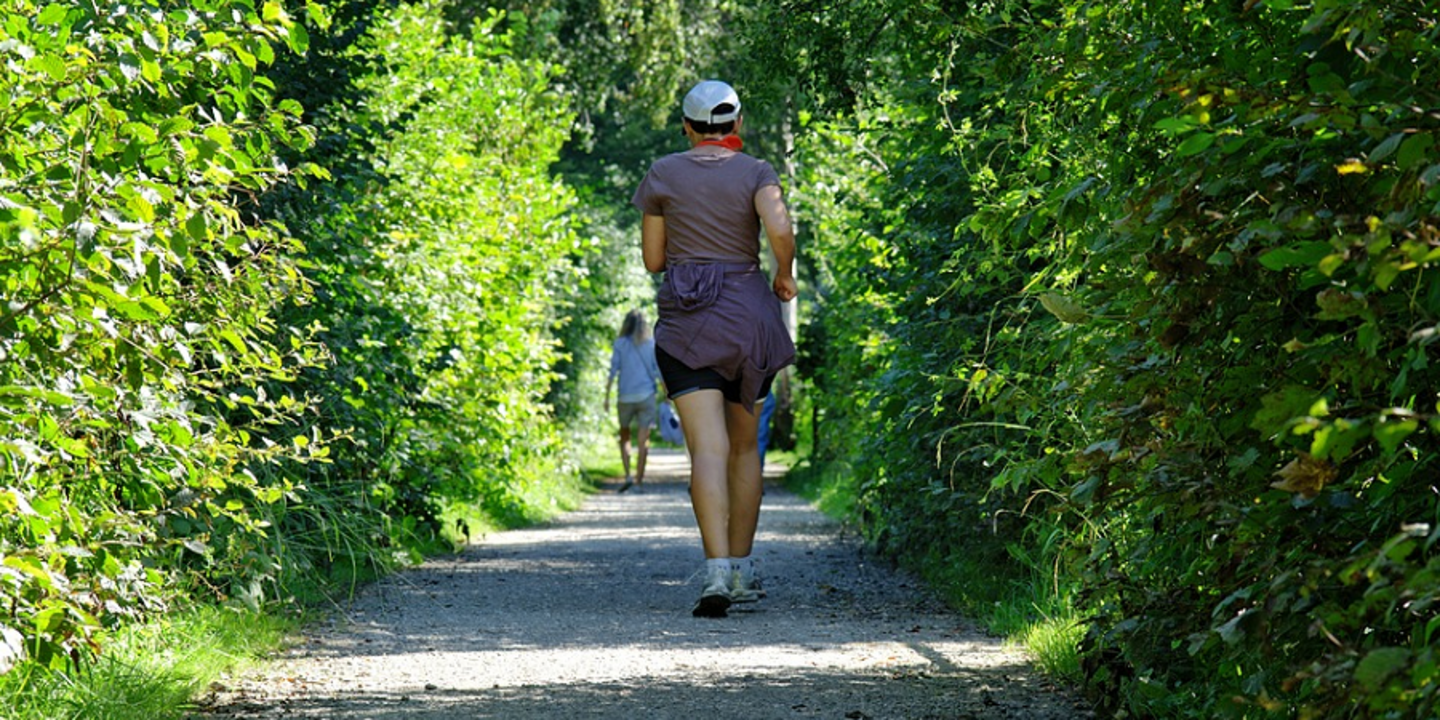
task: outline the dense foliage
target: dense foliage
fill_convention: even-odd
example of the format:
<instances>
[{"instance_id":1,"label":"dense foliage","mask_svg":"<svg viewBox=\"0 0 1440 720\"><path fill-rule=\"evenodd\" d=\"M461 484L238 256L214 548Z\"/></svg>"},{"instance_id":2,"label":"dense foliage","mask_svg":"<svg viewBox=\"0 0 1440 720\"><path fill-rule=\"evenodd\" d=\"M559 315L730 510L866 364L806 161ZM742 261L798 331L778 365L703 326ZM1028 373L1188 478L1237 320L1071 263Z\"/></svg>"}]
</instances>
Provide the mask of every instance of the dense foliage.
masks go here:
<instances>
[{"instance_id":1,"label":"dense foliage","mask_svg":"<svg viewBox=\"0 0 1440 720\"><path fill-rule=\"evenodd\" d=\"M461 33L446 22L443 3L292 3L215 0L195 3L4 4L0 40L6 72L0 80L0 276L5 302L0 321L0 671L22 659L41 668L77 663L99 648L104 630L178 599L198 598L257 605L301 586L354 575L452 537L541 516L570 493L578 477L560 441L561 424L544 400L555 381L560 299L578 296L576 261L592 251L569 228L573 194L547 173L568 133L567 103L551 90L552 66L514 57L494 15Z\"/></svg>"},{"instance_id":2,"label":"dense foliage","mask_svg":"<svg viewBox=\"0 0 1440 720\"><path fill-rule=\"evenodd\" d=\"M1089 619L1082 649L1086 683L1107 713L1125 717L1429 717L1436 711L1440 520L1437 516L1437 375L1431 360L1440 312L1440 155L1435 152L1437 25L1417 4L1340 0L1205 3L1018 1L916 4L873 0L818 9L803 1L779 3L769 17L781 40L766 62L796 76L811 106L802 152L807 260L818 269L818 309L806 332L805 371L816 390L818 459L854 466L868 531L889 552L957 565L998 547L1074 600Z\"/></svg>"},{"instance_id":3,"label":"dense foliage","mask_svg":"<svg viewBox=\"0 0 1440 720\"><path fill-rule=\"evenodd\" d=\"M881 549L930 570L977 574L1005 564L1085 616L1080 678L1106 714L1118 717L1428 717L1438 711L1440 380L1430 358L1440 327L1440 175L1437 23L1420 4L1371 0L848 2L528 0L488 3L370 0L57 3L5 0L0 14L0 534L0 668L80 663L114 625L187 595L255 605L308 581L349 576L493 524L538 518L574 481L565 438L598 427L598 370L620 314L649 297L626 199L650 158L676 148L674 101L688 82L719 73L747 97L747 141L763 158L800 168L791 196L800 219L808 302L800 357L816 463L844 469L861 498L857 519Z\"/></svg>"},{"instance_id":4,"label":"dense foliage","mask_svg":"<svg viewBox=\"0 0 1440 720\"><path fill-rule=\"evenodd\" d=\"M163 603L165 576L189 573L208 583L243 582L258 572L251 539L262 530L254 512L294 489L286 481L252 472L286 458L302 463L324 454L321 445L270 433L268 428L305 410L303 398L259 392L264 383L284 382L322 357L307 328L277 326L271 312L279 302L303 302L309 288L295 267L293 242L256 216L253 197L290 173L273 160L281 147L304 148L310 135L297 125L298 106L273 102L273 86L258 74L279 52L304 51L306 34L278 5L217 0L180 7L139 3L124 8L8 1L0 24L0 251L0 427L0 669L23 656L48 667L86 656L99 629Z\"/></svg>"},{"instance_id":5,"label":"dense foliage","mask_svg":"<svg viewBox=\"0 0 1440 720\"><path fill-rule=\"evenodd\" d=\"M492 520L517 521L546 506L562 467L556 426L544 401L557 359L552 335L555 298L576 281L569 258L582 250L562 215L573 202L569 192L546 173L568 130L561 99L549 91L550 67L509 56L510 36L495 31L496 15L460 34L450 32L439 3L404 4L379 14L374 3L350 3L326 46L282 73L289 91L301 91L320 133L314 155L346 169L334 182L278 195L271 209L307 245L306 273L316 284L316 300L286 312L294 323L323 325L319 336L334 355L334 363L303 375L298 384L321 400L314 426L344 428L348 436L334 448L332 465L309 468L305 482L329 503L323 508L297 508L283 537L332 552L347 564L356 560L335 534L359 533L362 554L378 540L412 537L420 546L438 535L442 520L467 532L466 507L480 507Z\"/></svg>"}]
</instances>

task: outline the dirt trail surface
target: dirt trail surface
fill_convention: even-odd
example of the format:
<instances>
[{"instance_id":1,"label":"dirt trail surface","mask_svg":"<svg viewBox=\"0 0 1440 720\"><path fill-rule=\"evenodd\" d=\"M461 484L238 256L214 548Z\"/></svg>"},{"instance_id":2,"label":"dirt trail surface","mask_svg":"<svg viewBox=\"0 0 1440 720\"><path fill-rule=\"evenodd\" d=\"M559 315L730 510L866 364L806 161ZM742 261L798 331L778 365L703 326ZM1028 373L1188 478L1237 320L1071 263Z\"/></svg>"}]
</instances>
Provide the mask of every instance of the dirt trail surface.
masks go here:
<instances>
[{"instance_id":1,"label":"dirt trail surface","mask_svg":"<svg viewBox=\"0 0 1440 720\"><path fill-rule=\"evenodd\" d=\"M799 498L772 484L767 487L756 550L767 598L720 619L693 619L689 612L699 592L703 559L686 492L687 460L681 451L652 454L651 479L638 491L597 493L582 508L544 527L493 534L454 557L433 560L367 588L330 623L310 629L302 640L258 673L216 685L200 718L324 718L334 720L657 718L766 720L800 718L866 719L908 718L1065 720L1092 717L1076 701L1040 677L1020 654L948 611L916 582L863 555L857 542Z\"/></svg>"}]
</instances>

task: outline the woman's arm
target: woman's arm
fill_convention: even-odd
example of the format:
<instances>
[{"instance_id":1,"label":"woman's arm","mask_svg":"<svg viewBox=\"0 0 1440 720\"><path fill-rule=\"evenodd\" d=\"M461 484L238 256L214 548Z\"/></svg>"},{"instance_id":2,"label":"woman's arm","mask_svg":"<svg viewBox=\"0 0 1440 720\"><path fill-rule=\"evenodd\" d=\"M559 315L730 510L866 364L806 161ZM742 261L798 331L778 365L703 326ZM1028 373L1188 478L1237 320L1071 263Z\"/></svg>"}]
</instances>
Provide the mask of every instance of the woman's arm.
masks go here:
<instances>
[{"instance_id":1,"label":"woman's arm","mask_svg":"<svg viewBox=\"0 0 1440 720\"><path fill-rule=\"evenodd\" d=\"M618 352L612 348L612 354L609 371L607 378L604 396L604 409L607 413L610 408L610 403L611 391L615 380L619 372L619 366L620 360Z\"/></svg>"},{"instance_id":2,"label":"woman's arm","mask_svg":"<svg viewBox=\"0 0 1440 720\"><path fill-rule=\"evenodd\" d=\"M763 223L771 249L776 261L776 271L773 287L776 296L787 302L795 297L798 291L793 274L793 266L796 249L794 231L779 185L766 185L757 191L754 198L757 211Z\"/></svg>"},{"instance_id":3,"label":"woman's arm","mask_svg":"<svg viewBox=\"0 0 1440 720\"><path fill-rule=\"evenodd\" d=\"M666 269L666 255L667 239L664 216L645 214L642 220L642 254L646 268L651 272L660 272Z\"/></svg>"}]
</instances>

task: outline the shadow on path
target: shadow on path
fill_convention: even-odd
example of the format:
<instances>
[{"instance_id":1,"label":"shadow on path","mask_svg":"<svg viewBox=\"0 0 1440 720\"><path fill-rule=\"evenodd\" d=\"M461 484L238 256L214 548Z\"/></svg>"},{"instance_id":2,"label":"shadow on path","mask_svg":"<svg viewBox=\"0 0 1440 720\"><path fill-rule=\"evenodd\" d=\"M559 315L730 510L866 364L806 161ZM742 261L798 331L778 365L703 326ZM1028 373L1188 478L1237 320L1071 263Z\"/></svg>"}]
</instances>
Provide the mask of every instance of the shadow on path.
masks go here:
<instances>
[{"instance_id":1,"label":"shadow on path","mask_svg":"<svg viewBox=\"0 0 1440 720\"><path fill-rule=\"evenodd\" d=\"M659 450L652 457L649 482L637 491L616 495L613 485L552 525L491 535L455 557L437 559L366 588L341 619L316 630L264 672L218 692L205 717L397 720L401 718L791 718L1022 718L1037 720L1090 717L1070 699L1037 676L1017 651L983 635L902 575L870 562L836 525L782 488L768 486L756 547L768 599L717 621L690 617L703 559L684 483L689 469L683 452Z\"/></svg>"}]
</instances>

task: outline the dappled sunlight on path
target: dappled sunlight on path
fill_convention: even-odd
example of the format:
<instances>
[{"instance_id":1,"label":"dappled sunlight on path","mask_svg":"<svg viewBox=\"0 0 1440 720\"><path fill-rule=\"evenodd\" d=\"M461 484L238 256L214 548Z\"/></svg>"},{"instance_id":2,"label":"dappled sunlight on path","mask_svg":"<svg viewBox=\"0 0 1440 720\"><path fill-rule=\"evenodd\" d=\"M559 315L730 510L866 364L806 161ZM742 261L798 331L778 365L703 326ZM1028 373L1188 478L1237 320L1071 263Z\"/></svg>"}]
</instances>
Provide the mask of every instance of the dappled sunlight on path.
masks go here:
<instances>
[{"instance_id":1,"label":"dappled sunlight on path","mask_svg":"<svg viewBox=\"0 0 1440 720\"><path fill-rule=\"evenodd\" d=\"M640 717L650 718L941 717L1077 718L1086 716L1032 674L1016 651L980 634L888 568L872 565L833 523L773 483L767 490L756 549L769 598L718 621L690 617L703 559L686 492L687 463L681 451L659 451L651 464L652 479L639 490L618 495L610 485L576 511L547 526L491 535L454 557L438 559L367 589L337 622L317 630L264 675L240 683L217 696L217 713L248 718L493 718Z\"/></svg>"}]
</instances>

